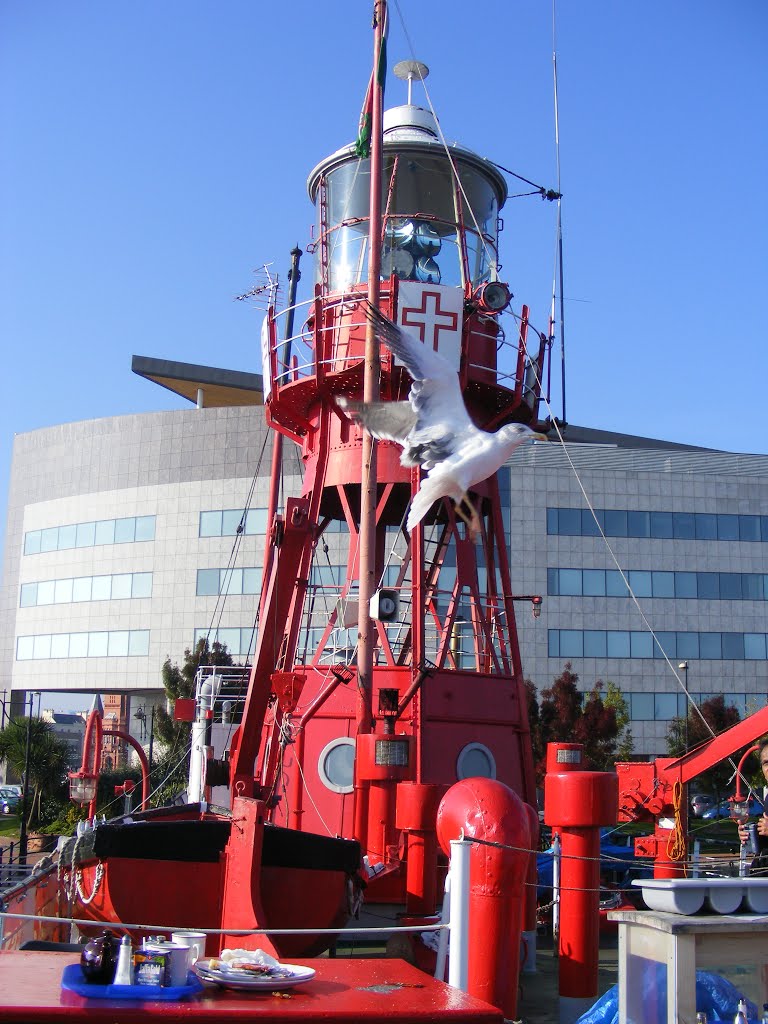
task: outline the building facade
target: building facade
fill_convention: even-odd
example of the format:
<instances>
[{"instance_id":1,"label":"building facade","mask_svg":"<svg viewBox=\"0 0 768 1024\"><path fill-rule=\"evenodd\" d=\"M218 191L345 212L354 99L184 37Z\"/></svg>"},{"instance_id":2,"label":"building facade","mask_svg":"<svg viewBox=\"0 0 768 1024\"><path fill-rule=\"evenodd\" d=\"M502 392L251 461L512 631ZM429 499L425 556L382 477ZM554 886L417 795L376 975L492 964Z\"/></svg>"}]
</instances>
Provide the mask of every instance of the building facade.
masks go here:
<instances>
[{"instance_id":1,"label":"building facade","mask_svg":"<svg viewBox=\"0 0 768 1024\"><path fill-rule=\"evenodd\" d=\"M178 663L200 635L223 641L238 662L245 660L253 640L264 547L271 448L256 375L237 376L237 400L251 403L186 409L66 424L17 436L14 447L2 594L0 690L115 694L114 714L136 737L144 727L138 711L160 700L162 663L168 658ZM768 457L729 454L573 429L565 448L556 442L520 449L501 473L515 593L542 596L541 616L533 619L528 601L516 604L524 673L542 690L570 663L586 691L598 680L618 684L629 702L637 754L663 754L670 719L686 710L681 681L698 700L721 692L744 713L766 703L768 680ZM194 401L214 373L221 396L227 393L226 371L210 371L209 376L187 372L176 378L144 374ZM283 494L299 493L299 459L289 444Z\"/></svg>"}]
</instances>

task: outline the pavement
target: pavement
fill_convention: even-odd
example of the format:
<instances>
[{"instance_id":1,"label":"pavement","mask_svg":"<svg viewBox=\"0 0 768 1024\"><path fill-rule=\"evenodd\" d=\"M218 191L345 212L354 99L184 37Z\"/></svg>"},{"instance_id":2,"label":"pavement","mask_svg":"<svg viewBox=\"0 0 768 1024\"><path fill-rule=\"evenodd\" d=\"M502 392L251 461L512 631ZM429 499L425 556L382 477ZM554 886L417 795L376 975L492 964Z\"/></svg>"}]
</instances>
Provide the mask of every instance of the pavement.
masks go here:
<instances>
[{"instance_id":1,"label":"pavement","mask_svg":"<svg viewBox=\"0 0 768 1024\"><path fill-rule=\"evenodd\" d=\"M539 935L537 945L536 974L520 973L521 994L518 1003L517 1019L524 1024L560 1024L558 980L559 963L552 946L551 937ZM618 940L616 935L602 936L599 960L597 998L614 985L618 984Z\"/></svg>"}]
</instances>

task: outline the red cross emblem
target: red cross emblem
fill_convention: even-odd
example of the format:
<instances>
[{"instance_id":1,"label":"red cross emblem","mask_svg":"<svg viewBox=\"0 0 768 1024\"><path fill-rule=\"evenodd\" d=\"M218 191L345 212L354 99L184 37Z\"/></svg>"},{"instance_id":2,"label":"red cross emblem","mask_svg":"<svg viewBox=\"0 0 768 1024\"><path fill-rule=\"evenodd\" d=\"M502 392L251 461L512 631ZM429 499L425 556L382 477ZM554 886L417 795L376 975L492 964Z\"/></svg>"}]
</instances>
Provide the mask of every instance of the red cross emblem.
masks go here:
<instances>
[{"instance_id":1,"label":"red cross emblem","mask_svg":"<svg viewBox=\"0 0 768 1024\"><path fill-rule=\"evenodd\" d=\"M439 292L426 290L422 291L420 307L403 307L402 312L401 322L404 327L414 327L418 329L420 340L426 344L431 343L433 350L438 351L439 331L444 330L454 334L458 326L458 313L441 309L441 296Z\"/></svg>"}]
</instances>

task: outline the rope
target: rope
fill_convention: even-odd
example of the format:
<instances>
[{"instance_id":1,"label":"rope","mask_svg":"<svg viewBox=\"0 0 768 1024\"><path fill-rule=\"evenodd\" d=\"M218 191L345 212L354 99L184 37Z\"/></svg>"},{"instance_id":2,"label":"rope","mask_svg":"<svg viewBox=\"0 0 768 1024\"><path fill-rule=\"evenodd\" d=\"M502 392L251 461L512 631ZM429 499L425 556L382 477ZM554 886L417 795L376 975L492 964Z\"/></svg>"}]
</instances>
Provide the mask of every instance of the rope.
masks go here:
<instances>
[{"instance_id":1,"label":"rope","mask_svg":"<svg viewBox=\"0 0 768 1024\"><path fill-rule=\"evenodd\" d=\"M671 860L681 860L685 858L686 848L686 838L682 823L682 807L683 787L681 781L675 781L673 789L673 800L675 825L669 837L667 844L667 854Z\"/></svg>"}]
</instances>

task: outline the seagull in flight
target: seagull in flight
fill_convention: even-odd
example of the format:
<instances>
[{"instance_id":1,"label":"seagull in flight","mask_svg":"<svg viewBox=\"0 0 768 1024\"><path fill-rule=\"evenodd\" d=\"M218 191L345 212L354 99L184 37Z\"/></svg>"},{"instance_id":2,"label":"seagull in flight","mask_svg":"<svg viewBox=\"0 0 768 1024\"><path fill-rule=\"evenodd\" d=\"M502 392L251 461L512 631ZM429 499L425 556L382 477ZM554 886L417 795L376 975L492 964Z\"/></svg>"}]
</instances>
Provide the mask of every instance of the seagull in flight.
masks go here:
<instances>
[{"instance_id":1,"label":"seagull in flight","mask_svg":"<svg viewBox=\"0 0 768 1024\"><path fill-rule=\"evenodd\" d=\"M546 436L520 423L511 423L492 433L477 428L471 421L462 396L457 372L442 356L426 347L416 336L402 329L376 309L366 304L365 311L378 336L409 371L413 380L407 400L363 403L340 397L337 403L375 438L390 440L402 445L401 464L406 467L420 466L426 473L412 501L406 525L409 532L422 520L434 503L445 496L454 500L457 514L467 523L472 540L480 533L480 517L467 496L471 488L496 473L516 448L526 441L546 440ZM471 512L468 518L460 508L463 502Z\"/></svg>"}]
</instances>

